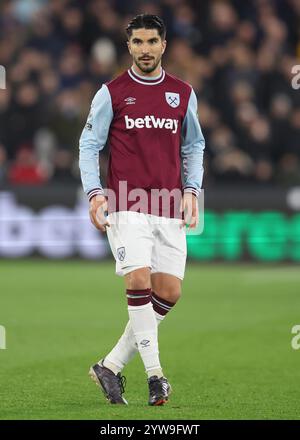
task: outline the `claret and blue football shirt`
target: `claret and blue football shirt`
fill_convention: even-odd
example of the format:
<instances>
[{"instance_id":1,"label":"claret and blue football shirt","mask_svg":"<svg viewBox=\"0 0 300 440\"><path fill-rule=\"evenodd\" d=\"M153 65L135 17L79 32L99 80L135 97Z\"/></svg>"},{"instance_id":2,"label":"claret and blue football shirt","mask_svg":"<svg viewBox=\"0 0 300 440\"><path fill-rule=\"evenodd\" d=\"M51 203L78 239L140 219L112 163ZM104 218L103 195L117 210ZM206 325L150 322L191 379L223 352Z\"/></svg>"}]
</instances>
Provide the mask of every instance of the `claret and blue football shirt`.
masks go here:
<instances>
[{"instance_id":1,"label":"claret and blue football shirt","mask_svg":"<svg viewBox=\"0 0 300 440\"><path fill-rule=\"evenodd\" d=\"M80 139L80 158L79 163L84 190L90 198L94 195L103 192L99 174L99 152L108 140L109 148L109 158L107 188L115 192L117 203L115 210L123 210L118 200L125 197L128 209L133 208L135 201L128 197L129 192L141 187L148 195L154 189L171 191L176 189L197 195L201 188L203 175L203 153L205 142L198 119L197 108L197 98L191 86L161 69L160 75L156 77L139 76L131 67L129 70L102 86L93 99L89 115ZM120 182L126 182L126 194L120 194ZM164 215L160 208L156 215ZM148 206L146 212L152 209Z\"/></svg>"}]
</instances>

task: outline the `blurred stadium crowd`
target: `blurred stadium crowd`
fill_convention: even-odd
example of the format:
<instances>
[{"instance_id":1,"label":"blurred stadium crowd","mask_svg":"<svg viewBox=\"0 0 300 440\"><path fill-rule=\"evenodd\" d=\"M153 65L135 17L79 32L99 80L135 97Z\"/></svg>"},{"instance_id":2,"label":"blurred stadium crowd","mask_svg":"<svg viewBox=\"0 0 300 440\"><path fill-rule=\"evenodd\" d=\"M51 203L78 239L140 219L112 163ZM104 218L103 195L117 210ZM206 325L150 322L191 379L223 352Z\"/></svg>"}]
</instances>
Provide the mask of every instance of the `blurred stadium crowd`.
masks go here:
<instances>
[{"instance_id":1,"label":"blurred stadium crowd","mask_svg":"<svg viewBox=\"0 0 300 440\"><path fill-rule=\"evenodd\" d=\"M199 117L206 140L205 169L205 187L224 183L287 184L300 183L300 91L292 88L292 66L300 64L300 0L233 0L229 1L195 0L126 1L122 0L5 0L0 2L0 64L6 68L7 88L0 91L0 184L12 184L79 183L78 156L78 140L86 120L92 98L101 85L130 66L131 62L127 49L124 28L134 15L145 12L157 14L163 17L167 26L168 47L163 60L163 68L192 84L199 100ZM105 148L101 155L101 170L104 183L109 149Z\"/></svg>"}]
</instances>

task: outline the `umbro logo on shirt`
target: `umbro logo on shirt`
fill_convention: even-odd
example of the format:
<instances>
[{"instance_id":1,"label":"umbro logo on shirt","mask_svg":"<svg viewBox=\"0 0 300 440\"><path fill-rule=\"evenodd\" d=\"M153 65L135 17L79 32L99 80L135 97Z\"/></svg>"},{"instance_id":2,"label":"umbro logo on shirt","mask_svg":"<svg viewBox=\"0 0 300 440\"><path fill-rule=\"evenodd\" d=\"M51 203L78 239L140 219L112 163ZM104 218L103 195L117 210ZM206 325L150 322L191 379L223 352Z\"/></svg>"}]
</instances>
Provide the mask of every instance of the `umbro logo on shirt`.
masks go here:
<instances>
[{"instance_id":1,"label":"umbro logo on shirt","mask_svg":"<svg viewBox=\"0 0 300 440\"><path fill-rule=\"evenodd\" d=\"M127 105L131 104L135 104L136 100L137 99L133 97L129 97L123 100L125 101Z\"/></svg>"},{"instance_id":2,"label":"umbro logo on shirt","mask_svg":"<svg viewBox=\"0 0 300 440\"><path fill-rule=\"evenodd\" d=\"M135 118L137 119L129 118L126 114L125 117L125 121L126 129L139 128L164 128L169 130L173 133L177 133L178 126L178 122L180 122L176 119L156 118L155 116L151 115L147 115L143 118Z\"/></svg>"}]
</instances>

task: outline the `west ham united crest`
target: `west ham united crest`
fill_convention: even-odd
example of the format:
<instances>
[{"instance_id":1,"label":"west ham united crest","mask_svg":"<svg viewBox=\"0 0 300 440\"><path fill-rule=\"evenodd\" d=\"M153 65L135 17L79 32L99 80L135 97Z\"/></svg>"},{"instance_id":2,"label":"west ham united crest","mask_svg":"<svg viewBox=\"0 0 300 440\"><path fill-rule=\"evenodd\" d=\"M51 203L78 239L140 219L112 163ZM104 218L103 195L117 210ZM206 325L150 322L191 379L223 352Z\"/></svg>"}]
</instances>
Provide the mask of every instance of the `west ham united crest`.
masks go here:
<instances>
[{"instance_id":1,"label":"west ham united crest","mask_svg":"<svg viewBox=\"0 0 300 440\"><path fill-rule=\"evenodd\" d=\"M120 261L124 261L125 257L125 247L121 247L117 249L117 254L118 258Z\"/></svg>"},{"instance_id":2,"label":"west ham united crest","mask_svg":"<svg viewBox=\"0 0 300 440\"><path fill-rule=\"evenodd\" d=\"M180 95L177 93L169 92L165 92L166 101L171 107L175 108L179 106L180 102Z\"/></svg>"}]
</instances>

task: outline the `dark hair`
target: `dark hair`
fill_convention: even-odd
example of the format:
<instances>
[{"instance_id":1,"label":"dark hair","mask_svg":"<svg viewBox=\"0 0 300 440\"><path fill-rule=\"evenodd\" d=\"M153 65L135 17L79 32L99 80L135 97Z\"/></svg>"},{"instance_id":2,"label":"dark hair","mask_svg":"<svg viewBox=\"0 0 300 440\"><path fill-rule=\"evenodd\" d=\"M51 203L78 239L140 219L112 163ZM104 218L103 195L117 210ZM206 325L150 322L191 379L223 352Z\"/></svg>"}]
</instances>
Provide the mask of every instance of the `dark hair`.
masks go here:
<instances>
[{"instance_id":1,"label":"dark hair","mask_svg":"<svg viewBox=\"0 0 300 440\"><path fill-rule=\"evenodd\" d=\"M158 33L160 36L162 40L164 40L166 36L166 28L164 23L162 19L156 15L146 14L140 14L135 17L131 20L126 28L126 32L128 39L130 38L132 34L132 30L137 29L145 28L146 29L157 29Z\"/></svg>"}]
</instances>

